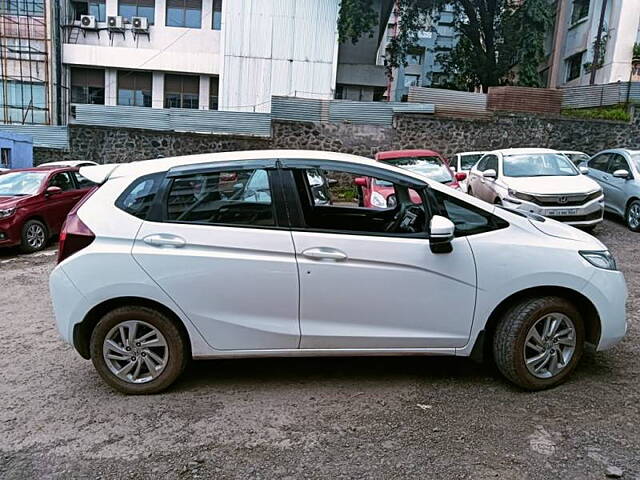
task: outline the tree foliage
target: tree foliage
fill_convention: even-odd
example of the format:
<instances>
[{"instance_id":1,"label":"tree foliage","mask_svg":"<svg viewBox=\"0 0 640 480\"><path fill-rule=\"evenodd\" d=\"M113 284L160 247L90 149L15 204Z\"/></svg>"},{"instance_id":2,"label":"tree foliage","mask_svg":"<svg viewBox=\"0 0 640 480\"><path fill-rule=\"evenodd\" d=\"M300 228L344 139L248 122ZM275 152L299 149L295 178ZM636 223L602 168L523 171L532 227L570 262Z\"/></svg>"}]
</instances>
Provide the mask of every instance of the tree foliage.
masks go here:
<instances>
[{"instance_id":1,"label":"tree foliage","mask_svg":"<svg viewBox=\"0 0 640 480\"><path fill-rule=\"evenodd\" d=\"M453 88L468 89L482 86L484 90L491 86L514 83L527 86L541 86L537 68L544 60L544 37L552 23L552 7L548 0L397 0L395 8L399 18L398 33L389 43L385 57L385 63L389 76L395 67L406 66L406 55L417 46L418 32L424 30L428 18L448 5L454 6L455 28L458 39L456 46L447 54L439 54L438 58L451 78ZM341 38L357 39L359 35L373 29L376 18L365 13L371 10L371 0L342 0L339 27ZM342 15L354 15L353 20L348 20Z\"/></svg>"}]
</instances>

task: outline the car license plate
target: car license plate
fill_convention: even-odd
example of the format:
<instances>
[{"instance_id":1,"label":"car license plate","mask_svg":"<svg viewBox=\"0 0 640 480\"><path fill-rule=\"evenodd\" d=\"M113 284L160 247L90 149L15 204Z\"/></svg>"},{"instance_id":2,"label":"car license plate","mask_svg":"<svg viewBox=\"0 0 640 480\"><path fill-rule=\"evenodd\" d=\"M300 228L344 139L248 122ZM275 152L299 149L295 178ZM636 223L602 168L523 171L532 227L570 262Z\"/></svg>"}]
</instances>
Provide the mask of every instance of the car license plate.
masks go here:
<instances>
[{"instance_id":1,"label":"car license plate","mask_svg":"<svg viewBox=\"0 0 640 480\"><path fill-rule=\"evenodd\" d=\"M546 214L546 215L551 216L573 216L577 215L578 211L577 209L557 209L555 210L548 210Z\"/></svg>"}]
</instances>

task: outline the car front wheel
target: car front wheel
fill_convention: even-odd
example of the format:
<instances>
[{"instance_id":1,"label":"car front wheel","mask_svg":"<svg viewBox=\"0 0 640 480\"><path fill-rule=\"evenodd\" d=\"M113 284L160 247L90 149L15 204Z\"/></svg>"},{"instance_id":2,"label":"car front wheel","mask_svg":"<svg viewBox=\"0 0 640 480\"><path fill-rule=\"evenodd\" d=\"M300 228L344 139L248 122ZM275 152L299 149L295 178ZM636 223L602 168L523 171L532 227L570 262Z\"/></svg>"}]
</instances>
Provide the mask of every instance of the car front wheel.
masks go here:
<instances>
[{"instance_id":1,"label":"car front wheel","mask_svg":"<svg viewBox=\"0 0 640 480\"><path fill-rule=\"evenodd\" d=\"M188 358L186 341L172 320L160 312L146 307L136 306L124 306L116 309L106 314L98 323L92 333L90 341L90 354L94 366L105 382L118 391L128 394L150 394L159 392L167 388L180 376L186 365Z\"/></svg>"},{"instance_id":2,"label":"car front wheel","mask_svg":"<svg viewBox=\"0 0 640 480\"><path fill-rule=\"evenodd\" d=\"M494 357L498 368L506 378L523 388L531 390L540 390L552 387L565 381L575 368L583 352L584 344L584 330L582 318L578 310L568 300L558 297L547 296L523 300L508 310L499 321L493 340Z\"/></svg>"},{"instance_id":3,"label":"car front wheel","mask_svg":"<svg viewBox=\"0 0 640 480\"><path fill-rule=\"evenodd\" d=\"M628 227L631 231L638 232L640 231L640 200L633 200L629 205L627 209L626 216L626 223Z\"/></svg>"},{"instance_id":4,"label":"car front wheel","mask_svg":"<svg viewBox=\"0 0 640 480\"><path fill-rule=\"evenodd\" d=\"M30 220L25 223L22 230L20 249L23 253L33 253L41 250L45 248L48 240L48 234L47 227L41 221L33 219L35 220Z\"/></svg>"}]
</instances>

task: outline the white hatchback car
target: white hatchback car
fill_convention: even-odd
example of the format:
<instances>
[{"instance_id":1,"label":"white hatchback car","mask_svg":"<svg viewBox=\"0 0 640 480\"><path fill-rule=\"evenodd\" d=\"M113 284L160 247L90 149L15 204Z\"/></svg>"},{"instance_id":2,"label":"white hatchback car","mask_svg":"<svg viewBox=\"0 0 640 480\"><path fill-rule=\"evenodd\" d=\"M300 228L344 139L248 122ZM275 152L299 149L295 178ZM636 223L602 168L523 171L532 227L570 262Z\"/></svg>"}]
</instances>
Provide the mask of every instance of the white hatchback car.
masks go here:
<instances>
[{"instance_id":1,"label":"white hatchback car","mask_svg":"<svg viewBox=\"0 0 640 480\"><path fill-rule=\"evenodd\" d=\"M69 215L60 239L59 263L51 275L50 286L58 328L63 338L92 363L105 381L120 391L134 394L159 392L176 380L189 359L281 356L366 355L454 355L480 358L487 348L506 377L526 389L542 389L558 384L573 371L587 342L605 351L626 335L626 284L607 248L590 235L552 220L509 212L468 196L413 172L359 157L335 153L303 151L254 151L212 154L83 168L82 175L102 185ZM355 178L370 177L393 184L398 203L385 209L358 207ZM309 178L327 178L320 196Z\"/></svg>"},{"instance_id":2,"label":"white hatchback car","mask_svg":"<svg viewBox=\"0 0 640 480\"><path fill-rule=\"evenodd\" d=\"M603 221L604 203L603 190L597 183L577 167L564 155L554 150L538 148L520 148L493 151L485 154L477 164L471 169L468 180L468 193L487 202L522 211L541 215L590 230Z\"/></svg>"}]
</instances>

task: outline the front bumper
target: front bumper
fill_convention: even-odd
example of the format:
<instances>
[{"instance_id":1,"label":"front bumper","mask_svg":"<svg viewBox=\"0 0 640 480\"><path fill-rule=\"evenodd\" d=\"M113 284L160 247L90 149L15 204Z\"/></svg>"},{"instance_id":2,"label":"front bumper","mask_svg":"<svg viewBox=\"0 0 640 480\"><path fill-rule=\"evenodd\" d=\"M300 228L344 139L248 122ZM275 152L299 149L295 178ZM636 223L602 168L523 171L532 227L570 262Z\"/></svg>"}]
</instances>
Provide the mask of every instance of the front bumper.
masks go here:
<instances>
[{"instance_id":1,"label":"front bumper","mask_svg":"<svg viewBox=\"0 0 640 480\"><path fill-rule=\"evenodd\" d=\"M17 245L21 243L21 237L20 220L16 214L11 217L0 220L0 247L5 247Z\"/></svg>"},{"instance_id":2,"label":"front bumper","mask_svg":"<svg viewBox=\"0 0 640 480\"><path fill-rule=\"evenodd\" d=\"M504 206L515 209L536 214L566 223L573 226L591 226L599 224L603 221L604 207L604 195L602 197L592 200L582 205L576 206L553 206L543 207L531 202L507 197L502 199Z\"/></svg>"}]
</instances>

